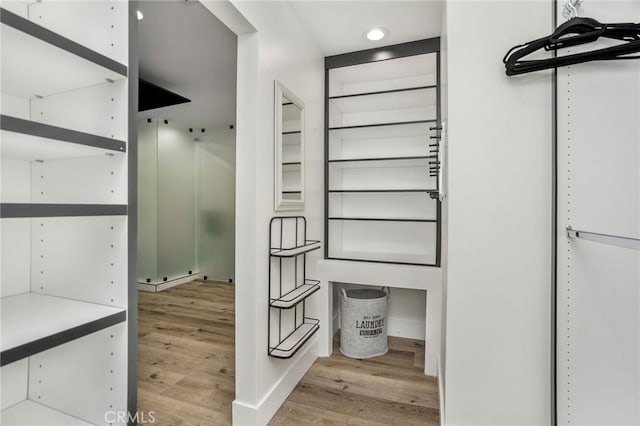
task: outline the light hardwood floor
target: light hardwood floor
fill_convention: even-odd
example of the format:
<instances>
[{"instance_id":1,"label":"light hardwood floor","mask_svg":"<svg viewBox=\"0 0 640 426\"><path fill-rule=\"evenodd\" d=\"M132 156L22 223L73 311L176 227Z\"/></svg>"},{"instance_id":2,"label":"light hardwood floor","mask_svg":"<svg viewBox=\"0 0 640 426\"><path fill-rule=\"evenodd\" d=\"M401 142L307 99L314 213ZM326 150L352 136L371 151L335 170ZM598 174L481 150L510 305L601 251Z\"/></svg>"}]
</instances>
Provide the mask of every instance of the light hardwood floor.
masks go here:
<instances>
[{"instance_id":1,"label":"light hardwood floor","mask_svg":"<svg viewBox=\"0 0 640 426\"><path fill-rule=\"evenodd\" d=\"M320 358L310 369L271 421L270 425L293 425L312 424L335 425L439 425L439 405L437 379L424 376L424 341L389 337L389 352L383 356L361 360L346 357L339 352L339 340L334 338L334 351L330 358Z\"/></svg>"},{"instance_id":2,"label":"light hardwood floor","mask_svg":"<svg viewBox=\"0 0 640 426\"><path fill-rule=\"evenodd\" d=\"M139 292L138 411L154 411L157 426L231 425L231 406L235 392L234 345L234 286L226 283L206 283L197 281L156 293Z\"/></svg>"},{"instance_id":3,"label":"light hardwood floor","mask_svg":"<svg viewBox=\"0 0 640 426\"><path fill-rule=\"evenodd\" d=\"M139 346L138 409L146 412L154 410L155 426L231 425L231 404L234 397L234 286L224 283L206 283L197 281L156 293L139 292ZM437 381L423 375L424 342L408 339L390 338L390 351L386 355L367 360L356 360L345 357L339 352L336 339L334 353L330 358L317 360L271 421L272 425L322 424L327 425L439 425Z\"/></svg>"}]
</instances>

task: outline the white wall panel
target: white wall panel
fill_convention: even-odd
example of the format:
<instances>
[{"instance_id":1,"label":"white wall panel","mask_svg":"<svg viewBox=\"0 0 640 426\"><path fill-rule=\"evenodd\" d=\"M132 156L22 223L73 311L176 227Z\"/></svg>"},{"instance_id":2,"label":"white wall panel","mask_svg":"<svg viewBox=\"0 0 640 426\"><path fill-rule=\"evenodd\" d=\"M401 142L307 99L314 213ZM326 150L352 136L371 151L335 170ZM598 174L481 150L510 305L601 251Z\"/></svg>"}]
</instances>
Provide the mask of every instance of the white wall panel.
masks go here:
<instances>
[{"instance_id":1,"label":"white wall panel","mask_svg":"<svg viewBox=\"0 0 640 426\"><path fill-rule=\"evenodd\" d=\"M501 59L512 46L541 37L553 31L551 2L542 1L447 1L448 131L448 238L446 352L446 425L475 426L547 425L550 421L551 301L552 146L551 71L546 71L515 78L507 77Z\"/></svg>"},{"instance_id":2,"label":"white wall panel","mask_svg":"<svg viewBox=\"0 0 640 426\"><path fill-rule=\"evenodd\" d=\"M31 238L30 240L31 226L31 219L17 219L2 219L0 222L0 238L1 242L0 263L1 274L0 289L0 297L8 296L18 294L25 293L30 291L30 272Z\"/></svg>"},{"instance_id":3,"label":"white wall panel","mask_svg":"<svg viewBox=\"0 0 640 426\"><path fill-rule=\"evenodd\" d=\"M92 334L33 356L29 360L29 399L57 409L96 425L108 425L104 415L110 411L126 411L127 384L126 380L127 350L127 326L125 322Z\"/></svg>"},{"instance_id":4,"label":"white wall panel","mask_svg":"<svg viewBox=\"0 0 640 426\"><path fill-rule=\"evenodd\" d=\"M0 198L3 203L26 203L31 202L31 163L26 161L13 160L2 158L0 167L1 185Z\"/></svg>"},{"instance_id":5,"label":"white wall panel","mask_svg":"<svg viewBox=\"0 0 640 426\"><path fill-rule=\"evenodd\" d=\"M123 160L125 156L120 154L104 155L77 159L52 160L32 163L31 170L31 200L35 203L109 204L127 204L127 164Z\"/></svg>"},{"instance_id":6,"label":"white wall panel","mask_svg":"<svg viewBox=\"0 0 640 426\"><path fill-rule=\"evenodd\" d=\"M28 377L28 360L24 359L4 366L0 368L0 381L1 385L0 402L0 410L3 410L20 402L27 399Z\"/></svg>"},{"instance_id":7,"label":"white wall panel","mask_svg":"<svg viewBox=\"0 0 640 426\"><path fill-rule=\"evenodd\" d=\"M51 295L119 307L127 308L127 217L107 216L103 217L46 218L32 219L31 242L32 260L31 267L31 291Z\"/></svg>"},{"instance_id":8,"label":"white wall panel","mask_svg":"<svg viewBox=\"0 0 640 426\"><path fill-rule=\"evenodd\" d=\"M609 61L575 65L560 69L558 73L558 262L557 383L558 425L640 425L640 252L633 250L584 240L567 238L565 228L638 238L640 234L640 130L637 125L640 114L640 63L636 61ZM612 2L596 1L583 2L579 15L592 17L602 22L627 22L640 20L640 3L636 0ZM570 53L604 46L598 44L569 49ZM601 109L593 105L607 105Z\"/></svg>"},{"instance_id":9,"label":"white wall panel","mask_svg":"<svg viewBox=\"0 0 640 426\"><path fill-rule=\"evenodd\" d=\"M39 99L31 99L31 120L51 125L121 140L127 140L127 118L128 104L126 79L121 79L111 83L106 83L56 94Z\"/></svg>"},{"instance_id":10,"label":"white wall panel","mask_svg":"<svg viewBox=\"0 0 640 426\"><path fill-rule=\"evenodd\" d=\"M36 23L117 61L126 65L128 61L128 29L126 25L128 12L128 5L126 1L91 0L75 1L45 0L37 2L31 2L28 12L28 18ZM91 27L91 31L86 30Z\"/></svg>"}]
</instances>

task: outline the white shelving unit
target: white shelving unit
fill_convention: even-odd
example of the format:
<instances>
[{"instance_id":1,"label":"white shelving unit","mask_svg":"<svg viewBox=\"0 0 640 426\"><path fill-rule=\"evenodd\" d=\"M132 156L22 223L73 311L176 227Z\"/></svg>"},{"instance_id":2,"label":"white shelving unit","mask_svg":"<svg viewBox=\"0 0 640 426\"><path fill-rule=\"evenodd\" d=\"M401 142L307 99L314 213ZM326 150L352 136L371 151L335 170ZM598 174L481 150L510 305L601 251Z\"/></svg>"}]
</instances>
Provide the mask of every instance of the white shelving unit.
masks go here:
<instances>
[{"instance_id":1,"label":"white shelving unit","mask_svg":"<svg viewBox=\"0 0 640 426\"><path fill-rule=\"evenodd\" d=\"M408 55L382 61L356 60L334 66L327 66L327 100L328 127L326 131L326 196L327 216L325 257L331 259L439 266L440 236L440 204L437 198L439 160L439 103L438 51L424 53L415 51Z\"/></svg>"},{"instance_id":2,"label":"white shelving unit","mask_svg":"<svg viewBox=\"0 0 640 426\"><path fill-rule=\"evenodd\" d=\"M107 411L127 411L128 375L127 329L128 299L128 176L129 88L128 75L129 3L114 1L82 2L45 1L40 2L11 1L2 3L1 16L1 167L0 217L2 278L0 350L2 389L0 423L10 425L104 425Z\"/></svg>"}]
</instances>

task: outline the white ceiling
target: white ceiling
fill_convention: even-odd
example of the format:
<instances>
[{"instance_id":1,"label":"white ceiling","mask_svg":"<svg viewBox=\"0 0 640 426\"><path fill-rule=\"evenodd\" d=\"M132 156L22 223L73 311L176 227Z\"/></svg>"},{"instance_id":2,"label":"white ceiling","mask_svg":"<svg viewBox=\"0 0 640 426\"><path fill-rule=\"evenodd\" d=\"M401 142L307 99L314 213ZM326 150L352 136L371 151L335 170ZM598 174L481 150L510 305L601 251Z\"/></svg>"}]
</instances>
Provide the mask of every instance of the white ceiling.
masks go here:
<instances>
[{"instance_id":1,"label":"white ceiling","mask_svg":"<svg viewBox=\"0 0 640 426\"><path fill-rule=\"evenodd\" d=\"M191 99L190 103L141 112L141 118L154 117L178 121L193 127L210 127L227 126L235 123L236 95L236 53L237 39L235 35L198 1L139 1L139 8L145 19L138 21L140 77L169 90Z\"/></svg>"},{"instance_id":2,"label":"white ceiling","mask_svg":"<svg viewBox=\"0 0 640 426\"><path fill-rule=\"evenodd\" d=\"M384 1L370 0L368 1L290 1L293 10L308 29L322 51L327 56L432 37L440 36L442 27L443 2L430 0L398 1ZM389 30L389 36L380 41L374 43L364 38L363 34L370 29L379 25Z\"/></svg>"},{"instance_id":3,"label":"white ceiling","mask_svg":"<svg viewBox=\"0 0 640 426\"><path fill-rule=\"evenodd\" d=\"M140 67L140 77L192 100L190 103L141 112L142 118L153 117L179 121L192 127L210 127L227 126L235 123L236 95L236 57L237 37L197 0L182 1L139 1L139 9L145 17L138 24ZM325 56L433 37L440 36L443 6L441 1L422 0L406 1L401 0L337 1L302 1L290 0L289 4L315 40ZM367 41L363 35L369 28L383 26L389 30L389 36L378 42Z\"/></svg>"}]
</instances>

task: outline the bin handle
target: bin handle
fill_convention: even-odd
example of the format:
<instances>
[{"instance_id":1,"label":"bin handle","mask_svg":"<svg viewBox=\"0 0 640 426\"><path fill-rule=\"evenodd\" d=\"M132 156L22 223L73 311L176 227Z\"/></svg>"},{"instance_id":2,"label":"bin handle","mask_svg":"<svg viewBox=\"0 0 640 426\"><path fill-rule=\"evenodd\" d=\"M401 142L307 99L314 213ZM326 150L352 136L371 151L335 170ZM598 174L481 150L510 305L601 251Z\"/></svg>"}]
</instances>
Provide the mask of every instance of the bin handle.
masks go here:
<instances>
[{"instance_id":1,"label":"bin handle","mask_svg":"<svg viewBox=\"0 0 640 426\"><path fill-rule=\"evenodd\" d=\"M386 292L387 296L391 295L390 294L390 287L386 286L387 287L383 286L382 288L381 286L381 291L385 291L386 288ZM388 296L386 299L387 306L389 303L389 298Z\"/></svg>"}]
</instances>

